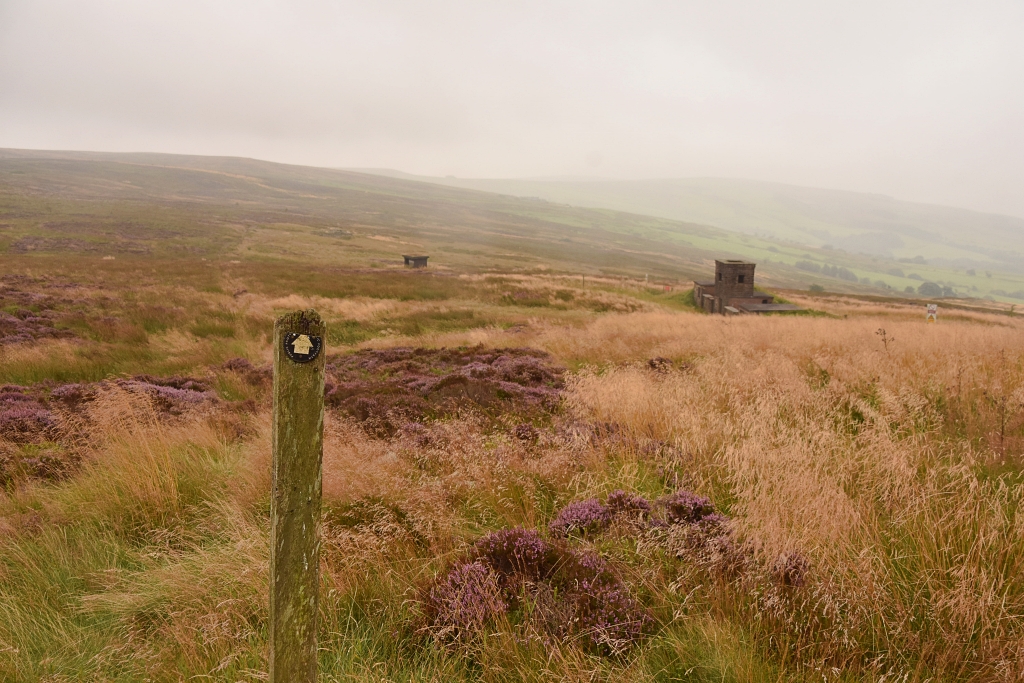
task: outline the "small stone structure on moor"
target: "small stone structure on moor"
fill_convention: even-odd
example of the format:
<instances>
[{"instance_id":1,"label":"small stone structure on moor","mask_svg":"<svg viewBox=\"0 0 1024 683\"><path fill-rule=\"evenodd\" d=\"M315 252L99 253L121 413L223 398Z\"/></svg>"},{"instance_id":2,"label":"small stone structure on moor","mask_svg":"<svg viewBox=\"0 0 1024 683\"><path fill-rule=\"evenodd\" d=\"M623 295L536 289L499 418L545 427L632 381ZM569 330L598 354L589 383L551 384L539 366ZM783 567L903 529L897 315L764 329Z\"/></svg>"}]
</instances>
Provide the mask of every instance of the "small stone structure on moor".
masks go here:
<instances>
[{"instance_id":1,"label":"small stone structure on moor","mask_svg":"<svg viewBox=\"0 0 1024 683\"><path fill-rule=\"evenodd\" d=\"M781 311L798 311L803 309L791 304L774 303L774 296L754 290L754 279L755 263L738 260L715 260L715 279L711 281L694 281L694 300L697 306L710 313L727 314L752 313L763 313Z\"/></svg>"}]
</instances>

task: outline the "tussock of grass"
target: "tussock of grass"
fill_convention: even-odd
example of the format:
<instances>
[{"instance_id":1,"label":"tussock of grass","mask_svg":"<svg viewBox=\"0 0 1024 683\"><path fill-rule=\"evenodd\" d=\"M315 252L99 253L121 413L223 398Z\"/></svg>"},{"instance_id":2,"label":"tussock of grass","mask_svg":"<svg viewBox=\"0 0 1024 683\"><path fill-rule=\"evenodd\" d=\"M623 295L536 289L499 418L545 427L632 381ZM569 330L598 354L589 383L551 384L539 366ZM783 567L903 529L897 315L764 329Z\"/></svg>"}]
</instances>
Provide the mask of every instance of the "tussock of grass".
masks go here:
<instances>
[{"instance_id":1,"label":"tussock of grass","mask_svg":"<svg viewBox=\"0 0 1024 683\"><path fill-rule=\"evenodd\" d=\"M110 610L87 609L90 594L116 584L121 576L139 572L177 547L195 543L204 536L204 507L226 489L227 477L238 455L219 437L212 425L197 417L175 425L164 425L146 405L115 390L92 405L88 418L95 438L81 472L71 481L54 485L31 484L0 501L5 532L0 540L3 550L0 634L0 672L6 680L33 680L50 675L90 679L100 672L127 680L142 673L141 663L122 659L127 653L138 654L125 643L129 633Z\"/></svg>"}]
</instances>

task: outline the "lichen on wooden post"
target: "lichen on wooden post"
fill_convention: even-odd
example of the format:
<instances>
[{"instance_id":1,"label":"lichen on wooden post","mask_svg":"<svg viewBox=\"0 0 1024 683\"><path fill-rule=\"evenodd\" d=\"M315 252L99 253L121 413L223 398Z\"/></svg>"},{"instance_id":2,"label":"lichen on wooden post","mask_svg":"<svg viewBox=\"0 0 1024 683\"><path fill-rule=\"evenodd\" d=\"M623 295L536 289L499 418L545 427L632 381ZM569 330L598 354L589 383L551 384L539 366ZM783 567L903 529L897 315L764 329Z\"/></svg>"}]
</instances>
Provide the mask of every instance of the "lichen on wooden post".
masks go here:
<instances>
[{"instance_id":1,"label":"lichen on wooden post","mask_svg":"<svg viewBox=\"0 0 1024 683\"><path fill-rule=\"evenodd\" d=\"M271 683L304 683L317 679L317 623L319 583L320 517L321 504L325 353L323 347L326 328L316 311L308 310L285 315L276 321L274 331L274 370L273 387L270 614L270 650L269 663Z\"/></svg>"}]
</instances>

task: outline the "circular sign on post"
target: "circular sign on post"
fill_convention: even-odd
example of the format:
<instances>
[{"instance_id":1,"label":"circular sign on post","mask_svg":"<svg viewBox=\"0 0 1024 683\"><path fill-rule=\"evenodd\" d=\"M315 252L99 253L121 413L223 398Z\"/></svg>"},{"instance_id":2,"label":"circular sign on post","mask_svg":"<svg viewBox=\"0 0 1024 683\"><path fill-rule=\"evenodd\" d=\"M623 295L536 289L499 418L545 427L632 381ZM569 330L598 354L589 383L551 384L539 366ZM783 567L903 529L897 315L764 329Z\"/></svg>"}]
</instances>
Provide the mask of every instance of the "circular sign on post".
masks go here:
<instances>
[{"instance_id":1,"label":"circular sign on post","mask_svg":"<svg viewBox=\"0 0 1024 683\"><path fill-rule=\"evenodd\" d=\"M322 337L296 333L288 333L284 335L283 345L286 355L293 361L299 363L306 363L316 359L322 348Z\"/></svg>"}]
</instances>

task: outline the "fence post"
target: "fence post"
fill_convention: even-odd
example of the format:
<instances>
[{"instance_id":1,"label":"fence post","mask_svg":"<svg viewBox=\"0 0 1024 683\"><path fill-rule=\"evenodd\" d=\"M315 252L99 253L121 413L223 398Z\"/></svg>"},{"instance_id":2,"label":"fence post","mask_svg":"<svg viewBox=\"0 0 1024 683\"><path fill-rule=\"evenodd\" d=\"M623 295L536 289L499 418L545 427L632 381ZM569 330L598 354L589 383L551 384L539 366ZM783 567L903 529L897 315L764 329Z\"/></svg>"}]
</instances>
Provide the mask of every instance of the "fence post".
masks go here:
<instances>
[{"instance_id":1,"label":"fence post","mask_svg":"<svg viewBox=\"0 0 1024 683\"><path fill-rule=\"evenodd\" d=\"M270 555L270 645L269 666L271 683L311 683L317 680L317 625L319 582L319 567L324 399L325 325L316 312L311 309L285 315L276 321L274 329L274 365L273 388L271 536Z\"/></svg>"}]
</instances>

